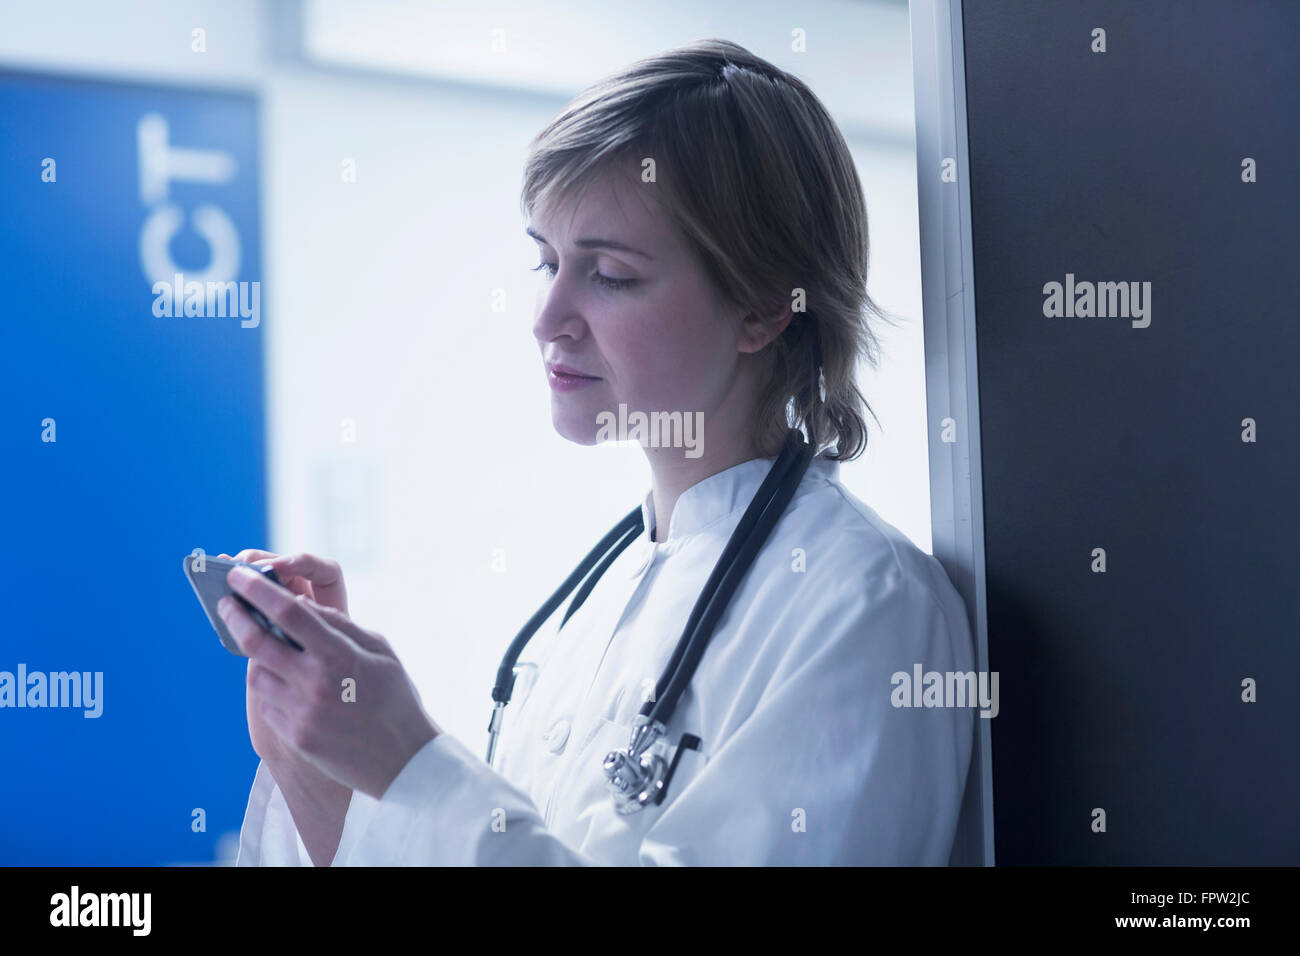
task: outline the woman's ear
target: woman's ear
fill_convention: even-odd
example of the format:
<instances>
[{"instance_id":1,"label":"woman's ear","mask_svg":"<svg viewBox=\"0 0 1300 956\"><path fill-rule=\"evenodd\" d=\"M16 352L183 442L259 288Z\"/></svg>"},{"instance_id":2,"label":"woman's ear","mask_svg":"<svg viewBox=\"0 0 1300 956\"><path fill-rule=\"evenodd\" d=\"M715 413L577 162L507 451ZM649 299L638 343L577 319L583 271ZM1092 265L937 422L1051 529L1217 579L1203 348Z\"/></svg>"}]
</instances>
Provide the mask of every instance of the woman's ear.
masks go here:
<instances>
[{"instance_id":1,"label":"woman's ear","mask_svg":"<svg viewBox=\"0 0 1300 956\"><path fill-rule=\"evenodd\" d=\"M737 349L743 353L756 353L781 334L792 320L793 316L791 304L786 304L781 311L766 319L761 319L753 313L746 315L742 321L738 334Z\"/></svg>"}]
</instances>

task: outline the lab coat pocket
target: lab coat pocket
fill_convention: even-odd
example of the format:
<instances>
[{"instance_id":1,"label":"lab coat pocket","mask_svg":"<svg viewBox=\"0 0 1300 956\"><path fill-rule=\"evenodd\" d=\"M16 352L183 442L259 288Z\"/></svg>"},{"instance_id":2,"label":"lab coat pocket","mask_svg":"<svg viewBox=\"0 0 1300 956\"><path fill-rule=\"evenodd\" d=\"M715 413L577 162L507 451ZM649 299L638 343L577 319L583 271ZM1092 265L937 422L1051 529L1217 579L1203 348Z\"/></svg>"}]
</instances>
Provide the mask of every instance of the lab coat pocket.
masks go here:
<instances>
[{"instance_id":1,"label":"lab coat pocket","mask_svg":"<svg viewBox=\"0 0 1300 956\"><path fill-rule=\"evenodd\" d=\"M607 785L603 764L606 756L613 750L625 750L631 743L632 723L618 723L599 717L586 737L581 753L577 757L585 775L588 764L596 771L595 778L602 796L612 801ZM667 738L675 749L669 749L666 759L670 768L675 758L678 762L669 781L664 806L685 789L708 763L709 757L702 749L676 747L682 736L679 730L674 738L671 729ZM674 753L680 753L680 757L674 758Z\"/></svg>"},{"instance_id":2,"label":"lab coat pocket","mask_svg":"<svg viewBox=\"0 0 1300 956\"><path fill-rule=\"evenodd\" d=\"M667 793L664 799L665 805L682 795L709 763L709 754L698 747L691 749L684 749L678 745L681 739L680 731L674 743L676 757L670 755L669 762L671 768L673 759L677 759L677 765L668 782Z\"/></svg>"},{"instance_id":3,"label":"lab coat pocket","mask_svg":"<svg viewBox=\"0 0 1300 956\"><path fill-rule=\"evenodd\" d=\"M605 863L619 865L639 865L643 840L671 803L686 791L708 759L701 751L685 750L670 784L663 804L648 807L630 814L621 814L615 808L603 767L605 756L613 750L621 750L629 746L632 727L601 717L582 736L583 745L575 755L576 763L565 788L555 818L555 832L569 844Z\"/></svg>"}]
</instances>

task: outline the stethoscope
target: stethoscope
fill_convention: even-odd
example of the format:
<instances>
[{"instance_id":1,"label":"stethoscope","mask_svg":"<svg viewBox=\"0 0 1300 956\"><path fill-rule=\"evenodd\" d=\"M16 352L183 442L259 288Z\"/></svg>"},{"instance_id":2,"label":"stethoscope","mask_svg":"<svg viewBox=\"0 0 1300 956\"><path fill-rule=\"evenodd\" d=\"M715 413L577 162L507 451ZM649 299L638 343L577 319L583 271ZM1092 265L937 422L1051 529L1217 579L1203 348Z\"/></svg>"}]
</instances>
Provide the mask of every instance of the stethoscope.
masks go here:
<instances>
[{"instance_id":1,"label":"stethoscope","mask_svg":"<svg viewBox=\"0 0 1300 956\"><path fill-rule=\"evenodd\" d=\"M651 804L661 804L682 753L701 746L698 735L683 733L670 761L665 727L683 691L688 686L721 614L793 496L813 458L813 449L797 429L791 429L781 454L776 459L729 540L693 608L682 635L651 696L634 719L629 746L606 754L602 765L617 811L626 815ZM517 660L530 639L567 596L583 581L560 624L560 630L585 601L604 572L644 529L641 507L636 508L607 533L514 638L501 663L492 692L494 706L489 725L487 764L492 764L506 706L510 700L518 669Z\"/></svg>"}]
</instances>

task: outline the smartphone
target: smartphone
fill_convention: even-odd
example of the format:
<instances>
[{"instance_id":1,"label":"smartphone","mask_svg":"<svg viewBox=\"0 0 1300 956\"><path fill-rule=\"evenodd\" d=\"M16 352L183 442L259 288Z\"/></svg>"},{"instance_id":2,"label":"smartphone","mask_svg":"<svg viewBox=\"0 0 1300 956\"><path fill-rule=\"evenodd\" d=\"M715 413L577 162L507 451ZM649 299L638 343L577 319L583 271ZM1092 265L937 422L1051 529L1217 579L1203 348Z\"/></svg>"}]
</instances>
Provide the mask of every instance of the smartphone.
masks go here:
<instances>
[{"instance_id":1,"label":"smartphone","mask_svg":"<svg viewBox=\"0 0 1300 956\"><path fill-rule=\"evenodd\" d=\"M230 596L240 603L261 627L277 639L300 652L304 648L273 623L259 610L229 587L226 576L232 568L239 566L247 567L263 575L275 584L283 586L273 569L243 562L208 556L202 558L203 570L195 569L201 558L188 554L184 560L184 571L208 619L216 631L223 646L234 655L246 657L217 611L217 605L223 597Z\"/></svg>"}]
</instances>

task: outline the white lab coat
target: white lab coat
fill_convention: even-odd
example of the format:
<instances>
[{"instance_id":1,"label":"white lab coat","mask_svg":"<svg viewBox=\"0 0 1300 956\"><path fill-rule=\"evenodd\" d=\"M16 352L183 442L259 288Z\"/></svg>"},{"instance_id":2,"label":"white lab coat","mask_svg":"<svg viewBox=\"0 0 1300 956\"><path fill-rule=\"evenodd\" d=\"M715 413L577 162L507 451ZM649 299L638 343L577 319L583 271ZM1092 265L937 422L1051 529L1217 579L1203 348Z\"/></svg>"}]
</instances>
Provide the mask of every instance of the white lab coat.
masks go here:
<instances>
[{"instance_id":1,"label":"white lab coat","mask_svg":"<svg viewBox=\"0 0 1300 956\"><path fill-rule=\"evenodd\" d=\"M652 543L653 498L642 504L647 530L618 557L581 608L557 635L564 604L535 636L522 658L539 664L535 681L521 676L506 714L494 770L480 756L487 737L467 744L449 734L438 735L412 757L380 800L354 792L334 865L687 865L842 864L946 865L970 762L976 714L972 707L896 707L892 674L973 670L973 644L964 605L940 565L839 484L837 462L815 458L788 508L732 599L667 727L672 745L687 731L702 738L701 751L685 751L663 803L626 816L616 813L600 765L606 752L627 746L632 719L667 663L706 579L773 460L750 460L701 481L682 493L673 511L667 541ZM238 865L312 865L281 794L264 762L257 770L242 829ZM483 674L485 711L492 675Z\"/></svg>"}]
</instances>

